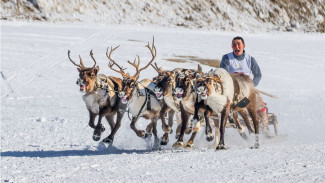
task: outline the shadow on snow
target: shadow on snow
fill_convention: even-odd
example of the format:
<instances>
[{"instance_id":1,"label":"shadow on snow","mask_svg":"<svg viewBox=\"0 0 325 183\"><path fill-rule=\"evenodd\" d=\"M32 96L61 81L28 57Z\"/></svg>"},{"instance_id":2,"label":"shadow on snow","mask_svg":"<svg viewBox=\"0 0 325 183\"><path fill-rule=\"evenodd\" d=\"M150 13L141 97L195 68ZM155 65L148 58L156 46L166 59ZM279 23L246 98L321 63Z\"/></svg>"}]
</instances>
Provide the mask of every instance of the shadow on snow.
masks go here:
<instances>
[{"instance_id":1,"label":"shadow on snow","mask_svg":"<svg viewBox=\"0 0 325 183\"><path fill-rule=\"evenodd\" d=\"M80 156L95 156L99 155L120 154L132 154L134 153L139 154L143 154L153 152L150 150L133 150L135 149L128 150L122 149L118 149L112 146L105 149L91 150L87 149L83 150L65 150L57 151L53 150L45 151L42 150L38 151L11 151L1 152L1 157L37 157L41 158L58 157Z\"/></svg>"}]
</instances>

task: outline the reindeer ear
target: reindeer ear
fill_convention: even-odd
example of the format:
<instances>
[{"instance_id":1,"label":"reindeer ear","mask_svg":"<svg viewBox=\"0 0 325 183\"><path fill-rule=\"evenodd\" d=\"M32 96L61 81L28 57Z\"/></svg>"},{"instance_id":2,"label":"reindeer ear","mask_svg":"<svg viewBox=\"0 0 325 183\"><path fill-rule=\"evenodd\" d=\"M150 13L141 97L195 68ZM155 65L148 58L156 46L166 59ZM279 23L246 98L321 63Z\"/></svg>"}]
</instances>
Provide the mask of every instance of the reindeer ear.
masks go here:
<instances>
[{"instance_id":1,"label":"reindeer ear","mask_svg":"<svg viewBox=\"0 0 325 183\"><path fill-rule=\"evenodd\" d=\"M79 68L77 68L78 72L81 72L81 68L77 67Z\"/></svg>"},{"instance_id":2,"label":"reindeer ear","mask_svg":"<svg viewBox=\"0 0 325 183\"><path fill-rule=\"evenodd\" d=\"M199 73L202 73L202 66L201 68L200 64L198 64L198 69Z\"/></svg>"},{"instance_id":3,"label":"reindeer ear","mask_svg":"<svg viewBox=\"0 0 325 183\"><path fill-rule=\"evenodd\" d=\"M187 70L183 73L186 75L189 75L190 74L189 70Z\"/></svg>"},{"instance_id":4,"label":"reindeer ear","mask_svg":"<svg viewBox=\"0 0 325 183\"><path fill-rule=\"evenodd\" d=\"M182 69L175 69L172 73L175 75L179 74L179 72L180 74Z\"/></svg>"}]
</instances>

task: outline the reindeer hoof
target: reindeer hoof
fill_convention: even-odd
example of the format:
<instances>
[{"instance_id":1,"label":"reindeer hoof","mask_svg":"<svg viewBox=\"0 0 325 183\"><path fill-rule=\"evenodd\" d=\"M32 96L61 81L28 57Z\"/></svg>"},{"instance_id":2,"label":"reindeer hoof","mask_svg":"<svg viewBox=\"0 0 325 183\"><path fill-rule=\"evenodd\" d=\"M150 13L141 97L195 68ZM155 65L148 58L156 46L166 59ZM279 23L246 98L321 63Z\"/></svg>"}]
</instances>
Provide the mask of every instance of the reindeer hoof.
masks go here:
<instances>
[{"instance_id":1,"label":"reindeer hoof","mask_svg":"<svg viewBox=\"0 0 325 183\"><path fill-rule=\"evenodd\" d=\"M160 145L167 145L169 141L169 140L168 136L167 139L162 138L161 143L160 141Z\"/></svg>"},{"instance_id":2,"label":"reindeer hoof","mask_svg":"<svg viewBox=\"0 0 325 183\"><path fill-rule=\"evenodd\" d=\"M175 139L179 139L180 133L176 133L175 138Z\"/></svg>"},{"instance_id":3,"label":"reindeer hoof","mask_svg":"<svg viewBox=\"0 0 325 183\"><path fill-rule=\"evenodd\" d=\"M213 135L208 135L206 138L206 140L210 142L211 141L215 138L214 137Z\"/></svg>"},{"instance_id":4,"label":"reindeer hoof","mask_svg":"<svg viewBox=\"0 0 325 183\"><path fill-rule=\"evenodd\" d=\"M187 143L185 147L187 149L192 149L194 145L193 143Z\"/></svg>"},{"instance_id":5,"label":"reindeer hoof","mask_svg":"<svg viewBox=\"0 0 325 183\"><path fill-rule=\"evenodd\" d=\"M111 139L108 137L107 137L101 141L108 144L112 144L113 143L113 139Z\"/></svg>"},{"instance_id":6,"label":"reindeer hoof","mask_svg":"<svg viewBox=\"0 0 325 183\"><path fill-rule=\"evenodd\" d=\"M103 132L106 130L104 126L102 124L101 127L100 131Z\"/></svg>"},{"instance_id":7,"label":"reindeer hoof","mask_svg":"<svg viewBox=\"0 0 325 183\"><path fill-rule=\"evenodd\" d=\"M100 139L100 135L95 135L94 133L93 138L94 141L99 141Z\"/></svg>"},{"instance_id":8,"label":"reindeer hoof","mask_svg":"<svg viewBox=\"0 0 325 183\"><path fill-rule=\"evenodd\" d=\"M178 141L173 144L173 148L180 148L184 146L184 143L182 141Z\"/></svg>"},{"instance_id":9,"label":"reindeer hoof","mask_svg":"<svg viewBox=\"0 0 325 183\"><path fill-rule=\"evenodd\" d=\"M250 148L253 149L257 149L261 146L260 145L259 143L255 143L253 147Z\"/></svg>"},{"instance_id":10,"label":"reindeer hoof","mask_svg":"<svg viewBox=\"0 0 325 183\"><path fill-rule=\"evenodd\" d=\"M241 133L240 132L240 136L245 140L248 140L248 137L245 132Z\"/></svg>"},{"instance_id":11,"label":"reindeer hoof","mask_svg":"<svg viewBox=\"0 0 325 183\"><path fill-rule=\"evenodd\" d=\"M223 145L218 145L216 148L216 150L226 150L225 146Z\"/></svg>"},{"instance_id":12,"label":"reindeer hoof","mask_svg":"<svg viewBox=\"0 0 325 183\"><path fill-rule=\"evenodd\" d=\"M145 136L146 139L150 139L152 137L152 133L146 133Z\"/></svg>"},{"instance_id":13,"label":"reindeer hoof","mask_svg":"<svg viewBox=\"0 0 325 183\"><path fill-rule=\"evenodd\" d=\"M146 132L142 130L138 132L137 135L139 137L145 139L148 137L148 134L144 133Z\"/></svg>"}]
</instances>

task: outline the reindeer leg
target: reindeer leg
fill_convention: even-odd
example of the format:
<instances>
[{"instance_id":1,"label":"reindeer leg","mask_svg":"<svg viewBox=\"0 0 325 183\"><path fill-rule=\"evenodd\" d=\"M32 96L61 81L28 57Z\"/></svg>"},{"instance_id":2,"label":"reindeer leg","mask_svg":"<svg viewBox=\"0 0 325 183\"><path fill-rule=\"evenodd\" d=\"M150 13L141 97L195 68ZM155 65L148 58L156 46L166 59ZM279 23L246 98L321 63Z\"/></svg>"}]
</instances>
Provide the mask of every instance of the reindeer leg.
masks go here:
<instances>
[{"instance_id":1,"label":"reindeer leg","mask_svg":"<svg viewBox=\"0 0 325 183\"><path fill-rule=\"evenodd\" d=\"M149 136L147 137L152 136L153 128L154 125L153 122L151 122L147 125L146 130L146 134Z\"/></svg>"},{"instance_id":2,"label":"reindeer leg","mask_svg":"<svg viewBox=\"0 0 325 183\"><path fill-rule=\"evenodd\" d=\"M259 148L260 144L259 143L259 121L257 119L257 114L255 109L248 108L248 111L253 121L255 133L255 143L253 147L254 148Z\"/></svg>"},{"instance_id":3,"label":"reindeer leg","mask_svg":"<svg viewBox=\"0 0 325 183\"><path fill-rule=\"evenodd\" d=\"M195 132L193 132L185 147L186 148L193 148L194 144L194 140L197 134L196 130Z\"/></svg>"},{"instance_id":4,"label":"reindeer leg","mask_svg":"<svg viewBox=\"0 0 325 183\"><path fill-rule=\"evenodd\" d=\"M96 128L95 123L94 122L97 115L97 114L92 113L89 109L88 112L89 110L89 126L94 129Z\"/></svg>"},{"instance_id":5,"label":"reindeer leg","mask_svg":"<svg viewBox=\"0 0 325 183\"><path fill-rule=\"evenodd\" d=\"M171 130L170 133L172 133L173 117L174 117L175 111L171 109L168 112L168 125ZM169 141L169 133L167 133L165 132L162 137L161 140L160 144L163 145L167 145ZM165 115L167 110L166 110L164 115L163 113L164 111L161 112L161 120L163 120L162 117L163 119Z\"/></svg>"},{"instance_id":6,"label":"reindeer leg","mask_svg":"<svg viewBox=\"0 0 325 183\"><path fill-rule=\"evenodd\" d=\"M256 107L256 96L254 95L251 97L250 98L251 102L250 103L246 108L247 108L248 112L252 119L254 127L255 133L255 143L253 147L251 148L259 148L259 123Z\"/></svg>"},{"instance_id":7,"label":"reindeer leg","mask_svg":"<svg viewBox=\"0 0 325 183\"><path fill-rule=\"evenodd\" d=\"M205 132L206 136L206 140L208 141L212 141L214 138L213 133L212 135L212 130L209 120L209 118L212 112L211 110L206 110L204 113L205 120L206 124Z\"/></svg>"},{"instance_id":8,"label":"reindeer leg","mask_svg":"<svg viewBox=\"0 0 325 183\"><path fill-rule=\"evenodd\" d=\"M132 117L132 121L130 125L131 129L133 129L135 133L136 133L138 137L145 138L148 136L146 134L145 131L141 130L138 130L135 125L137 121L137 118L136 117Z\"/></svg>"},{"instance_id":9,"label":"reindeer leg","mask_svg":"<svg viewBox=\"0 0 325 183\"><path fill-rule=\"evenodd\" d=\"M109 144L113 143L114 137L116 133L120 127L121 125L121 121L124 115L124 111L122 112L119 111L117 112L116 123L113 129L112 130L110 135L104 139L103 140L104 143L109 143ZM113 116L114 115L110 116L109 115L109 120L113 121L114 123Z\"/></svg>"},{"instance_id":10,"label":"reindeer leg","mask_svg":"<svg viewBox=\"0 0 325 183\"><path fill-rule=\"evenodd\" d=\"M252 129L250 121L248 117L247 118L246 110L244 109L242 109L238 111L239 113L242 117L249 132L250 133L254 133L254 130Z\"/></svg>"},{"instance_id":11,"label":"reindeer leg","mask_svg":"<svg viewBox=\"0 0 325 183\"><path fill-rule=\"evenodd\" d=\"M95 141L99 141L101 136L102 130L102 126L101 122L103 115L102 113L101 115L101 111L100 111L98 119L98 122L93 134L93 140Z\"/></svg>"},{"instance_id":12,"label":"reindeer leg","mask_svg":"<svg viewBox=\"0 0 325 183\"><path fill-rule=\"evenodd\" d=\"M225 149L224 137L226 124L227 123L227 119L230 112L230 102L228 101L227 105L225 107L222 111L221 113L221 117L220 134L220 140L218 145L216 149L218 150Z\"/></svg>"},{"instance_id":13,"label":"reindeer leg","mask_svg":"<svg viewBox=\"0 0 325 183\"><path fill-rule=\"evenodd\" d=\"M157 124L158 118L156 117L154 118L153 118L151 123L152 123L153 130L154 140L154 144L153 149L155 150L159 149L159 140L157 132Z\"/></svg>"},{"instance_id":14,"label":"reindeer leg","mask_svg":"<svg viewBox=\"0 0 325 183\"><path fill-rule=\"evenodd\" d=\"M192 121L191 119L191 124L193 131L199 131L200 129L200 125L198 113L201 106L204 106L204 102L203 100L200 102L196 102L194 106L194 113Z\"/></svg>"},{"instance_id":15,"label":"reindeer leg","mask_svg":"<svg viewBox=\"0 0 325 183\"><path fill-rule=\"evenodd\" d=\"M201 106L202 102L198 103L197 101L194 106L194 112L193 117L191 121L193 123L198 122L199 118L198 114L200 106Z\"/></svg>"},{"instance_id":16,"label":"reindeer leg","mask_svg":"<svg viewBox=\"0 0 325 183\"><path fill-rule=\"evenodd\" d=\"M214 119L215 129L215 141L213 147L216 148L218 143L219 143L219 119Z\"/></svg>"},{"instance_id":17,"label":"reindeer leg","mask_svg":"<svg viewBox=\"0 0 325 183\"><path fill-rule=\"evenodd\" d=\"M240 135L244 140L248 140L248 138L244 130L244 128L241 124L238 118L238 113L236 112L233 113L233 118L236 124L237 131L238 131Z\"/></svg>"},{"instance_id":18,"label":"reindeer leg","mask_svg":"<svg viewBox=\"0 0 325 183\"><path fill-rule=\"evenodd\" d=\"M112 132L115 126L115 121L114 123L113 115L111 116L108 115L106 116L105 117L108 122L111 129L111 133Z\"/></svg>"},{"instance_id":19,"label":"reindeer leg","mask_svg":"<svg viewBox=\"0 0 325 183\"><path fill-rule=\"evenodd\" d=\"M182 119L181 132L177 142L174 143L173 146L175 148L183 147L184 146L183 139L186 127L187 127L188 120L190 115L188 112L186 112L183 106L182 102L180 102L181 115Z\"/></svg>"},{"instance_id":20,"label":"reindeer leg","mask_svg":"<svg viewBox=\"0 0 325 183\"><path fill-rule=\"evenodd\" d=\"M173 125L173 120L175 113L175 111L171 109L168 111L168 125L171 129L170 135L171 134L173 133L172 127Z\"/></svg>"},{"instance_id":21,"label":"reindeer leg","mask_svg":"<svg viewBox=\"0 0 325 183\"><path fill-rule=\"evenodd\" d=\"M176 133L175 138L178 139L181 133L182 123L178 124L176 131Z\"/></svg>"},{"instance_id":22,"label":"reindeer leg","mask_svg":"<svg viewBox=\"0 0 325 183\"><path fill-rule=\"evenodd\" d=\"M160 117L162 122L162 128L165 133L171 133L171 126L170 128L168 124L167 124L165 119L166 113L169 108L169 107L165 105L162 109L160 113Z\"/></svg>"}]
</instances>

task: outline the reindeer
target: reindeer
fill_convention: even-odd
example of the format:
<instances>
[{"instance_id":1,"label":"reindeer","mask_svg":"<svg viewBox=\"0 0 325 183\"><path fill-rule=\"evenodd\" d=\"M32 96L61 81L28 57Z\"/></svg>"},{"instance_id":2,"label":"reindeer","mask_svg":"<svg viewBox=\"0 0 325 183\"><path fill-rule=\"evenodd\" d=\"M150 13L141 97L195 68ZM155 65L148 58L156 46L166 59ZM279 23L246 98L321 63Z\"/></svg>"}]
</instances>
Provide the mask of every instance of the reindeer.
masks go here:
<instances>
[{"instance_id":1,"label":"reindeer","mask_svg":"<svg viewBox=\"0 0 325 183\"><path fill-rule=\"evenodd\" d=\"M97 74L99 70L99 66L96 66L96 62L91 49L90 55L95 64L91 67L85 67L81 58L79 54L80 64L76 64L70 57L70 50L68 50L68 58L74 65L78 67L79 77L77 83L80 87L80 91L85 91L85 96L84 94L83 99L89 112L89 126L94 129L93 140L97 141L100 140L101 133L106 130L101 123L102 117L105 117L109 124L111 129L111 132L109 136L103 139L103 142L108 143L112 143L115 135L121 124L121 122L124 112L123 110L117 110L124 107L120 103L120 101L116 94L117 88L121 85L122 81L121 79L111 76L106 76L102 74ZM95 126L94 122L97 115L99 116L97 125ZM117 113L116 125L113 118L113 117Z\"/></svg>"},{"instance_id":2,"label":"reindeer","mask_svg":"<svg viewBox=\"0 0 325 183\"><path fill-rule=\"evenodd\" d=\"M214 113L221 113L220 138L219 143L216 149L225 149L224 136L226 124L229 115L231 110L235 113L243 108L247 110L253 121L254 126L255 140L254 148L259 148L259 140L258 136L259 132L258 124L259 126L256 110L256 91L253 84L251 80L248 76L241 74L234 74L230 75L226 70L220 68L215 70L212 77L207 77L196 83L197 90L201 97L201 99L206 101L206 105L210 107ZM250 131L253 131L249 127L250 125L248 119L244 119L246 124ZM241 99L247 99L251 102L241 105L243 103L248 100L243 100ZM243 118L247 115L242 114ZM216 87L220 86L221 90Z\"/></svg>"},{"instance_id":3,"label":"reindeer","mask_svg":"<svg viewBox=\"0 0 325 183\"><path fill-rule=\"evenodd\" d=\"M173 147L183 147L184 145L182 141L184 133L191 134L192 129L187 127L187 121L190 114L193 114L195 108L193 107L195 100L193 96L186 96L185 102L181 100L183 93L178 92L176 87L176 83L175 81L178 76L185 75L189 75L189 73L195 72L195 70L189 69L182 69L178 68L171 71L162 71L156 64L154 67L159 75L155 78L157 85L155 89L156 95L161 98L170 110L178 111L181 115L181 119L182 123L177 127L176 136L177 139L181 139L181 142L173 144ZM185 146L189 148L193 147L193 140L196 134L197 133L192 133L191 138ZM164 134L163 139L165 138L168 139L168 134ZM161 115L163 116L166 114L162 111Z\"/></svg>"},{"instance_id":4,"label":"reindeer","mask_svg":"<svg viewBox=\"0 0 325 183\"><path fill-rule=\"evenodd\" d=\"M201 113L201 117L203 115L206 122L206 130L205 128L206 139L211 142L214 138L210 124L208 118L211 117L213 118L216 127L220 126L217 118L217 114L213 113L212 109L200 107L197 105L201 103L201 99L198 96L193 87L193 81L203 72L199 64L198 66L198 70L191 73L181 73L176 76L176 84L175 88L174 93L176 100L180 101L180 106L182 118L182 127L180 135L178 141L172 146L177 148L183 146L183 137L188 121L190 115L196 115L196 119L198 119L198 113ZM194 145L194 139L197 133L200 129L200 122L196 121L191 121L190 127L192 128L193 132L191 137L185 146L191 149ZM218 131L216 131L216 136L218 136ZM203 116L202 119L203 121Z\"/></svg>"},{"instance_id":5,"label":"reindeer","mask_svg":"<svg viewBox=\"0 0 325 183\"><path fill-rule=\"evenodd\" d=\"M132 121L130 126L134 131L138 137L147 138L151 132L151 128L155 137L155 146L157 146L158 141L157 130L156 125L162 108L161 105L157 99L154 94L149 88L152 83L149 79L145 79L138 81L139 76L140 72L147 68L154 60L156 56L156 49L154 45L154 39L150 48L149 42L146 47L151 51L152 58L147 65L139 69L140 62L140 58L141 57L137 56L138 61L136 64L136 58L132 64L129 60L128 63L136 68L136 73L132 77L127 73L124 72L125 69L118 65L111 57L112 52L119 47L112 49L108 57L110 61L109 66L112 70L121 74L123 78L122 86L118 96L121 98L121 102L129 105L128 109L132 116ZM136 127L136 123L139 117L142 117L146 119L151 119L151 123L147 127L147 133L143 130L138 130ZM163 130L167 131L169 130L167 124L163 125L163 126L168 128ZM114 65L120 69L118 70L113 68Z\"/></svg>"},{"instance_id":6,"label":"reindeer","mask_svg":"<svg viewBox=\"0 0 325 183\"><path fill-rule=\"evenodd\" d=\"M204 112L204 118L206 122L206 130L205 132L207 136L208 137L212 135L212 129L209 122L209 117L213 114L214 117L217 118L218 114L213 111L207 104L206 102L207 96L207 92L201 90L206 87L205 86L209 87L214 84L214 89L220 94L224 93L223 92L223 88L220 84L216 78L212 77L205 76L203 77L199 76L194 82L193 81L194 85L193 87L196 91L198 95L198 96L201 100L199 103L198 100L195 104L195 110L193 118L191 121L193 125L194 126L198 126L199 117L198 116L198 110L203 108ZM236 128L240 135L244 140L247 140L248 138L245 132L243 127L240 122L238 118L238 114L235 112L232 119L229 115L229 119L230 123L229 126ZM246 110L241 108L238 112L242 117L250 133L253 133L253 130L251 128L249 120L246 114ZM215 144L218 144L219 125L219 121L215 119L214 121L215 125L215 129L216 139ZM199 89L196 88L198 87Z\"/></svg>"},{"instance_id":7,"label":"reindeer","mask_svg":"<svg viewBox=\"0 0 325 183\"><path fill-rule=\"evenodd\" d=\"M178 109L178 104L174 103L174 104L171 102L173 98L173 94L172 94L175 87L175 75L182 72L186 71L187 69L178 68L174 69L171 71L165 71L157 66L157 62L156 64L151 66L157 71L158 75L159 76L153 77L153 81L156 85L155 89L154 87L154 92L158 100L160 100L163 105L162 109L160 113L160 117L162 121L162 124L166 124L165 119L166 113L168 113L168 128L165 127L165 132L161 140L161 145L165 145L169 142L169 138L168 135L172 133L173 119L174 115L176 111L180 112L179 107ZM178 125L176 133L176 139L177 139L180 133L181 127L181 125ZM188 130L187 134L190 133Z\"/></svg>"}]
</instances>

